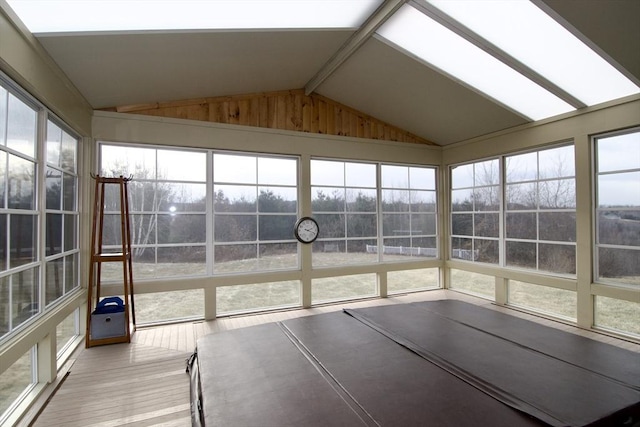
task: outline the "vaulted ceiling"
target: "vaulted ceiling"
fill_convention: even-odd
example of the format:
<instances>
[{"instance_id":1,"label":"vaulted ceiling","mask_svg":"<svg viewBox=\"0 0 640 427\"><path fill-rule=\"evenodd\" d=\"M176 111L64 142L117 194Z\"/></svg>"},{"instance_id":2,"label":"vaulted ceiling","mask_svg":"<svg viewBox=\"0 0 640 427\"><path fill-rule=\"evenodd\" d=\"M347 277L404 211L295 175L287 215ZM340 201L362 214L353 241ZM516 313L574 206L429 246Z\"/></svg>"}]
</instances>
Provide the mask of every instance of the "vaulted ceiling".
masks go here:
<instances>
[{"instance_id":1,"label":"vaulted ceiling","mask_svg":"<svg viewBox=\"0 0 640 427\"><path fill-rule=\"evenodd\" d=\"M319 29L120 32L36 33L37 39L95 109L118 106L171 101L194 98L257 93L307 88L318 94L440 145L445 145L527 123L532 121L393 46L376 34L367 34L351 51L342 49L363 33L359 28L339 29ZM636 84L640 83L640 0L540 0L540 4L559 21L594 47ZM345 52L349 53L343 61L330 62Z\"/></svg>"}]
</instances>

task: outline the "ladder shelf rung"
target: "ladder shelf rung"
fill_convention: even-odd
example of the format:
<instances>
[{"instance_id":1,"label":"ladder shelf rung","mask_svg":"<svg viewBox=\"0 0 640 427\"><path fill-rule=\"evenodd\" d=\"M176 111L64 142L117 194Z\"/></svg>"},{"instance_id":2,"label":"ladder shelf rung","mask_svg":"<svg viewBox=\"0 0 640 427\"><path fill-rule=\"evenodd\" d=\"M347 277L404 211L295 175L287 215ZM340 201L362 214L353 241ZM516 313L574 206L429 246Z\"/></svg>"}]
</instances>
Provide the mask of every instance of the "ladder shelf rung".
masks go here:
<instances>
[{"instance_id":1,"label":"ladder shelf rung","mask_svg":"<svg viewBox=\"0 0 640 427\"><path fill-rule=\"evenodd\" d=\"M120 252L121 253L102 253L94 254L92 258L93 262L111 262L124 261L128 259L128 253L124 253Z\"/></svg>"}]
</instances>

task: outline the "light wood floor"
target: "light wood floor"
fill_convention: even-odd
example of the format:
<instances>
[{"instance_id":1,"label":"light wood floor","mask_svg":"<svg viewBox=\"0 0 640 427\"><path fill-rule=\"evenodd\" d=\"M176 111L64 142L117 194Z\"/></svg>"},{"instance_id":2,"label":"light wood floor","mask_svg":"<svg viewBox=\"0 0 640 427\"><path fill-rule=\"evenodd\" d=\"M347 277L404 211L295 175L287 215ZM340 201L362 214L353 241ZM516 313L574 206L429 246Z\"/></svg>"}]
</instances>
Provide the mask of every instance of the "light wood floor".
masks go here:
<instances>
[{"instance_id":1,"label":"light wood floor","mask_svg":"<svg viewBox=\"0 0 640 427\"><path fill-rule=\"evenodd\" d=\"M488 301L445 290L437 290L401 296L336 305L255 315L221 318L215 320L140 328L133 335L131 344L118 344L77 350L69 364L70 368L66 377L34 421L26 420L21 425L46 426L94 426L98 427L123 426L190 426L189 378L185 371L185 362L194 349L198 338L207 334L292 318L340 310L345 307L360 307L441 299L458 299L487 307L539 322L543 324L586 336L640 353L640 345L598 334L516 311L495 306Z\"/></svg>"}]
</instances>

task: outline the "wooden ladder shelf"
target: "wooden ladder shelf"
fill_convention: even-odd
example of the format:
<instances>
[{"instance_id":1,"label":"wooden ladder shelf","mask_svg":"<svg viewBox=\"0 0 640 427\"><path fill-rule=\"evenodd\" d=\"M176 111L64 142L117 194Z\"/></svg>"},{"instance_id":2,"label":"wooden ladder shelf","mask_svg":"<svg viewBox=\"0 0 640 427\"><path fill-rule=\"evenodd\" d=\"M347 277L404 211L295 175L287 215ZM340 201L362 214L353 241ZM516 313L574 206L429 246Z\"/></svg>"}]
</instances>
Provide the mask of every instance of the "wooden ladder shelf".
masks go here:
<instances>
[{"instance_id":1,"label":"wooden ladder shelf","mask_svg":"<svg viewBox=\"0 0 640 427\"><path fill-rule=\"evenodd\" d=\"M102 177L98 175L93 177L95 181L95 199L94 203L91 248L91 260L89 272L86 331L85 339L87 348L94 346L115 343L130 343L131 335L135 330L135 315L129 209L127 185L131 177ZM105 191L108 185L116 186L119 193L120 227L120 252L104 252L103 239L105 208ZM106 300L101 290L102 263L121 263L123 275L122 298L123 308L116 303L116 311L110 313L104 309L106 304L120 299L111 297ZM118 236L109 236L114 238Z\"/></svg>"}]
</instances>

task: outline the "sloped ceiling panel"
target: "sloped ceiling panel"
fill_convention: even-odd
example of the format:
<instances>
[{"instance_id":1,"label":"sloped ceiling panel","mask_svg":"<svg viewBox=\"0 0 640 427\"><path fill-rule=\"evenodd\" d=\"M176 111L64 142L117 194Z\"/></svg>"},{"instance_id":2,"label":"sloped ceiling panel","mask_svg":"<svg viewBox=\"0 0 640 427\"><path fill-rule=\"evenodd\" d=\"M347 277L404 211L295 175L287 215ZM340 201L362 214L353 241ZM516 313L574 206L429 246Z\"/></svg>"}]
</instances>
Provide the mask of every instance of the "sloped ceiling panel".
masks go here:
<instances>
[{"instance_id":1,"label":"sloped ceiling panel","mask_svg":"<svg viewBox=\"0 0 640 427\"><path fill-rule=\"evenodd\" d=\"M278 31L171 33L133 34L109 34L39 37L41 42L94 108L166 101L209 96L231 95L245 93L284 90L303 87L306 83L352 33L351 31Z\"/></svg>"},{"instance_id":2,"label":"sloped ceiling panel","mask_svg":"<svg viewBox=\"0 0 640 427\"><path fill-rule=\"evenodd\" d=\"M410 57L409 57L375 38L370 40L317 89L318 93L384 121L390 123L429 140L445 145L502 129L526 123L525 119Z\"/></svg>"}]
</instances>

